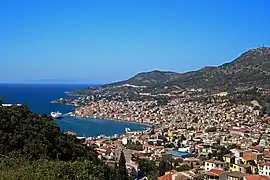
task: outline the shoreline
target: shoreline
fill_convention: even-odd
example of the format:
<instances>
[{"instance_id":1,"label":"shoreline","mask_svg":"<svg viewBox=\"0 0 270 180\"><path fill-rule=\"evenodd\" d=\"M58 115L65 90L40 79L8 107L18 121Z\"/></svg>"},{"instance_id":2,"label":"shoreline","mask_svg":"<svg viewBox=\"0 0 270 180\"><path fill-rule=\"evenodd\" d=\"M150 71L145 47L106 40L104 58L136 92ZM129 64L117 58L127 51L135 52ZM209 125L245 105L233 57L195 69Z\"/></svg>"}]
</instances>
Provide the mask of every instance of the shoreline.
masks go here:
<instances>
[{"instance_id":1,"label":"shoreline","mask_svg":"<svg viewBox=\"0 0 270 180\"><path fill-rule=\"evenodd\" d=\"M152 127L153 125L146 123L142 123L134 121L129 121L121 119L107 117L103 117L89 116L88 117L78 116L77 115L74 117L81 118L90 119L101 120L114 121L128 123L142 125L148 127Z\"/></svg>"},{"instance_id":2,"label":"shoreline","mask_svg":"<svg viewBox=\"0 0 270 180\"><path fill-rule=\"evenodd\" d=\"M85 116L80 116L76 115L75 112L77 107L78 109L78 107L73 104L65 103L61 103L53 101L49 102L51 103L56 104L62 104L68 106L73 106L71 107L75 108L75 111L71 112L74 113L75 115L75 117L80 118L86 118L86 119L88 118L93 119L100 120L104 119L103 120L113 121L124 122L129 123L142 125L147 127L151 127L154 125L152 124L138 122L134 120L130 120L130 121L122 119L113 118L107 117L103 117L91 116L83 117ZM72 96L76 97L76 94L75 96L70 94L68 93L70 92L65 92L63 93L69 95L67 96Z\"/></svg>"},{"instance_id":3,"label":"shoreline","mask_svg":"<svg viewBox=\"0 0 270 180\"><path fill-rule=\"evenodd\" d=\"M141 126L140 128L142 129L136 129L134 130L130 129L130 132L140 132L145 131L149 128L152 128L152 125L144 123L140 123L131 121L127 121L118 119L107 118L91 117L72 116L71 116L66 116L69 117L77 118L76 120L82 119L89 120L87 119L97 121L103 120L107 121L111 121L129 124L139 125ZM109 137L110 138L114 137L115 134L113 134L109 135L105 132L99 135L86 136L84 135L79 136L77 135L82 133L80 132L77 133L79 134L75 133L77 134L76 137L93 138L97 138L102 135L105 135L105 137ZM126 132L118 132L120 133L116 133L118 136L122 136L126 134ZM66 131L62 131L63 133L68 132ZM128 128L130 127L126 127L124 128Z\"/></svg>"}]
</instances>

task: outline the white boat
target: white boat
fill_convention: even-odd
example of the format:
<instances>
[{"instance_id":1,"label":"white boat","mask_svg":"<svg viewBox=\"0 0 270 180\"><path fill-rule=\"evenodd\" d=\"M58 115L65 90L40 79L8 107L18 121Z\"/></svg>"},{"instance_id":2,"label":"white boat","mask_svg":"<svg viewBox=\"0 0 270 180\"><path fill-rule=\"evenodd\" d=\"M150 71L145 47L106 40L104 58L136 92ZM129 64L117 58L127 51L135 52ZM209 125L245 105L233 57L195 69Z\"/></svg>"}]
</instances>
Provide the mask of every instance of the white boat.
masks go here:
<instances>
[{"instance_id":1,"label":"white boat","mask_svg":"<svg viewBox=\"0 0 270 180\"><path fill-rule=\"evenodd\" d=\"M75 117L75 114L72 112L67 113L68 116Z\"/></svg>"},{"instance_id":2,"label":"white boat","mask_svg":"<svg viewBox=\"0 0 270 180\"><path fill-rule=\"evenodd\" d=\"M56 119L60 119L62 116L62 112L61 114L58 110L57 112L51 112L51 116Z\"/></svg>"}]
</instances>

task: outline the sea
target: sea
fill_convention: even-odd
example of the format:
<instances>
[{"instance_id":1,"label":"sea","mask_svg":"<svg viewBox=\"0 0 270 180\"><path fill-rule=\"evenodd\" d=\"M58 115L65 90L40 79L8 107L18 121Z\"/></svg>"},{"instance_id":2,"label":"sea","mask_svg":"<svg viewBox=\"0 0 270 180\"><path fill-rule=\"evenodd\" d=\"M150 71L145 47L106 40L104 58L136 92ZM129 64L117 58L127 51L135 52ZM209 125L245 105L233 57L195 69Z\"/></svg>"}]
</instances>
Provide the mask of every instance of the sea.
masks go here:
<instances>
[{"instance_id":1,"label":"sea","mask_svg":"<svg viewBox=\"0 0 270 180\"><path fill-rule=\"evenodd\" d=\"M53 111L59 111L64 114L74 111L76 108L70 105L60 104L54 104L50 102L59 98L68 96L65 92L86 87L89 85L73 84L0 84L0 95L3 99L3 103L12 104L22 104L26 103L29 108L34 112L41 114L49 114ZM111 136L117 134L121 134L125 132L125 128L129 128L133 131L142 130L148 127L141 124L105 119L82 118L67 116L63 116L63 118L59 120L56 120L56 122L60 127L62 131L70 131L74 132L79 136L90 137L102 135Z\"/></svg>"}]
</instances>

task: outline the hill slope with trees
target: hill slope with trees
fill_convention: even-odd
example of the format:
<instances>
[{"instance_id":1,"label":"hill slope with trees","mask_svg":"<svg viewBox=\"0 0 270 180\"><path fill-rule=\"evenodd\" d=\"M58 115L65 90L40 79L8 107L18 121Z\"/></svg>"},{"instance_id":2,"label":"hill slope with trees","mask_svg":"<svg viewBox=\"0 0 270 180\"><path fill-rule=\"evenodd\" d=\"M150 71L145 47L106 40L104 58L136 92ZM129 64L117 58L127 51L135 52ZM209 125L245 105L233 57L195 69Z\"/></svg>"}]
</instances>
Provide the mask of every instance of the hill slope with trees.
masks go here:
<instances>
[{"instance_id":1,"label":"hill slope with trees","mask_svg":"<svg viewBox=\"0 0 270 180\"><path fill-rule=\"evenodd\" d=\"M110 94L114 95L120 93L124 94L133 93L144 93L148 92L153 93L161 93L168 92L185 88L201 88L213 90L245 88L255 87L270 88L270 47L261 47L259 48L251 49L243 53L233 61L216 67L214 66L207 66L199 70L183 73L170 72L157 70L149 72L143 72L136 75L130 79L97 87L90 87L72 92L74 94L88 95L103 94ZM138 87L126 86L128 84L137 86Z\"/></svg>"},{"instance_id":2,"label":"hill slope with trees","mask_svg":"<svg viewBox=\"0 0 270 180\"><path fill-rule=\"evenodd\" d=\"M2 107L0 104L0 169L1 179L67 179L76 179L111 180L115 179L115 169L110 168L97 158L97 155L93 148L82 144L76 137L65 134L59 129L52 118L46 115L40 115L32 112L25 106Z\"/></svg>"}]
</instances>

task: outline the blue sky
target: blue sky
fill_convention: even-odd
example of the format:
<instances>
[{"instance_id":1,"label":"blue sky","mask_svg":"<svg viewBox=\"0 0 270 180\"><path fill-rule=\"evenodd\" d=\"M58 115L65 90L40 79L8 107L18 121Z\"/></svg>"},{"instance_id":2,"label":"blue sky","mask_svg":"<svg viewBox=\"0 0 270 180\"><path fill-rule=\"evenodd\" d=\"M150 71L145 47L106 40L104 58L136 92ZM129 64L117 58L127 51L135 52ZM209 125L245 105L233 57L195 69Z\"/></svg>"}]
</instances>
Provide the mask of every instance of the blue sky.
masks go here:
<instances>
[{"instance_id":1,"label":"blue sky","mask_svg":"<svg viewBox=\"0 0 270 180\"><path fill-rule=\"evenodd\" d=\"M263 44L270 45L270 14L269 10L270 0L228 0L224 1L210 0L146 0L122 1L112 0L108 1L102 0L48 0L44 1L28 0L1 0L0 5L0 59L1 63L0 82L71 83L106 83L126 79L138 72L154 70L155 69L182 72L199 69L207 65L217 65L230 61L246 50Z\"/></svg>"}]
</instances>

